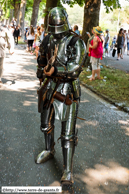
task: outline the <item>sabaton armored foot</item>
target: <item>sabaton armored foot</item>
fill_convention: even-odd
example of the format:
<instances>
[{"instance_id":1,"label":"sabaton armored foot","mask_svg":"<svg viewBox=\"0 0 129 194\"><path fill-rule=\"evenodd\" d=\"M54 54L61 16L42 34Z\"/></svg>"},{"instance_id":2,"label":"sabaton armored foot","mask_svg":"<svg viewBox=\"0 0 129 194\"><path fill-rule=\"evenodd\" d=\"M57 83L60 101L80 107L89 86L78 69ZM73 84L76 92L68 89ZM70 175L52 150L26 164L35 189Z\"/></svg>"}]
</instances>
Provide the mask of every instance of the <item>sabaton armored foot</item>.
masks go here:
<instances>
[{"instance_id":1,"label":"sabaton armored foot","mask_svg":"<svg viewBox=\"0 0 129 194\"><path fill-rule=\"evenodd\" d=\"M55 153L54 144L55 146L54 139L54 127L53 127L49 129L49 131L44 132L45 142L45 150L42 151L37 157L35 161L37 164L43 163L47 161L48 161L48 160L53 158Z\"/></svg>"},{"instance_id":2,"label":"sabaton armored foot","mask_svg":"<svg viewBox=\"0 0 129 194\"><path fill-rule=\"evenodd\" d=\"M61 180L62 185L67 184L73 184L74 182L73 175L71 171L67 172L68 171L64 170Z\"/></svg>"},{"instance_id":3,"label":"sabaton armored foot","mask_svg":"<svg viewBox=\"0 0 129 194\"><path fill-rule=\"evenodd\" d=\"M50 151L44 150L37 156L37 157L35 161L37 164L43 163L53 158L55 153L55 150Z\"/></svg>"}]
</instances>

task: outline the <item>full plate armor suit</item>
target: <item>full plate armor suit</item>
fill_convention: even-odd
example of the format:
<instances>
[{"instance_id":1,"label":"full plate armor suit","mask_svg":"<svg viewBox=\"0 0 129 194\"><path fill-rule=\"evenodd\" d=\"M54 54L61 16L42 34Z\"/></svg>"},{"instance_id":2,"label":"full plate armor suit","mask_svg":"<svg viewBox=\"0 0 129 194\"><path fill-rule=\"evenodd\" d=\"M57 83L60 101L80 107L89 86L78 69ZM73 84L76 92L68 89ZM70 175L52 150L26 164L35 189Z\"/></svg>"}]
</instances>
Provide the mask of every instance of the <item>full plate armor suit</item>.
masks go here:
<instances>
[{"instance_id":1,"label":"full plate armor suit","mask_svg":"<svg viewBox=\"0 0 129 194\"><path fill-rule=\"evenodd\" d=\"M78 109L81 93L80 84L78 79L79 75L82 70L82 66L84 62L86 54L86 48L84 43L82 39L71 32L71 28L68 21L68 16L65 10L62 8L54 7L50 12L48 18L48 35L44 39L40 47L40 55L38 58L38 66L37 77L43 81L40 91L42 90L41 94L41 98L38 99L39 103L39 111L41 114L41 131L44 132L45 140L45 144L46 148L38 155L36 159L36 163L42 163L53 157L55 152L54 147L54 122L55 118L61 121L61 136L60 136L63 155L63 168L64 166L63 174L61 180L62 184L73 184L73 176L72 171L74 150L78 140L75 130ZM44 70L48 64L48 63L52 65L53 69L54 69L52 74ZM44 71L46 76L44 80L42 73ZM53 56L53 51L55 56L54 60L51 60Z\"/></svg>"}]
</instances>

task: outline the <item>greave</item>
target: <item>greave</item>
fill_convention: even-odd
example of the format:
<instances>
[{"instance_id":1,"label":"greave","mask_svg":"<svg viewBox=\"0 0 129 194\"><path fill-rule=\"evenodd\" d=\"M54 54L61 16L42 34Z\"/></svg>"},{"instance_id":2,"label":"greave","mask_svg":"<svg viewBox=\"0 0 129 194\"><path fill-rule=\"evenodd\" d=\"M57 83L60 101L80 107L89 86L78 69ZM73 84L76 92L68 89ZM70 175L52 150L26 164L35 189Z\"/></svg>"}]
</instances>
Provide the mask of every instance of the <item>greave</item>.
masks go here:
<instances>
[{"instance_id":1,"label":"greave","mask_svg":"<svg viewBox=\"0 0 129 194\"><path fill-rule=\"evenodd\" d=\"M73 139L69 140L62 140L62 144L63 160L63 165L64 169L62 178L61 179L61 183L64 184L72 184L74 182L73 179L73 173L72 175L73 169L73 157L75 148L75 144Z\"/></svg>"},{"instance_id":2,"label":"greave","mask_svg":"<svg viewBox=\"0 0 129 194\"><path fill-rule=\"evenodd\" d=\"M54 147L55 143L54 142L54 126L47 132L48 131L44 132L45 142L45 150L42 151L37 157L35 161L37 163L43 163L50 159L54 157L55 152Z\"/></svg>"},{"instance_id":3,"label":"greave","mask_svg":"<svg viewBox=\"0 0 129 194\"><path fill-rule=\"evenodd\" d=\"M53 127L47 132L48 131L44 132L45 142L45 149L51 151L54 149L54 127Z\"/></svg>"}]
</instances>

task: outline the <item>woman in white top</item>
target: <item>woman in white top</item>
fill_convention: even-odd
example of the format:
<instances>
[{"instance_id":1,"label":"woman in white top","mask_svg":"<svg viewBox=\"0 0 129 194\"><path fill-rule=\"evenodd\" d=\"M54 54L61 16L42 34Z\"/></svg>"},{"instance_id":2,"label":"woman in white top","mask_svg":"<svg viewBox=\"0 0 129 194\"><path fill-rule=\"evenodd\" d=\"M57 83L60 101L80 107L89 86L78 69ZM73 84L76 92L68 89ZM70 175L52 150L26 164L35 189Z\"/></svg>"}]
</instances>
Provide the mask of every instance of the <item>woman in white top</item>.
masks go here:
<instances>
[{"instance_id":1,"label":"woman in white top","mask_svg":"<svg viewBox=\"0 0 129 194\"><path fill-rule=\"evenodd\" d=\"M31 25L30 30L28 33L27 38L28 43L27 47L27 51L31 51L33 43L35 38L34 34L34 30L32 26Z\"/></svg>"},{"instance_id":2,"label":"woman in white top","mask_svg":"<svg viewBox=\"0 0 129 194\"><path fill-rule=\"evenodd\" d=\"M127 55L129 55L129 31L128 29L127 38Z\"/></svg>"}]
</instances>

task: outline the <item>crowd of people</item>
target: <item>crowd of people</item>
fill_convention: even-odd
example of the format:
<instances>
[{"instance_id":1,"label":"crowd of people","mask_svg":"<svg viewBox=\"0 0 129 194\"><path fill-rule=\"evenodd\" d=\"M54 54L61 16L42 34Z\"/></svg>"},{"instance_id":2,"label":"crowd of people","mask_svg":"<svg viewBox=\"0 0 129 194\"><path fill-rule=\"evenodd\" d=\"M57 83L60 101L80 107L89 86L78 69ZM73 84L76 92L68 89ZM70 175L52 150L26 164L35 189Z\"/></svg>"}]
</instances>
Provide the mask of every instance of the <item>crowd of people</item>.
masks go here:
<instances>
[{"instance_id":1,"label":"crowd of people","mask_svg":"<svg viewBox=\"0 0 129 194\"><path fill-rule=\"evenodd\" d=\"M39 48L40 45L42 41L47 34L44 29L44 24L41 24L41 26L37 26L35 29L33 26L31 26L27 28L25 28L24 35L24 42L27 42L27 46L26 51L36 55L36 59L38 58ZM76 24L73 28L73 30L76 34L80 36L80 30L79 32L78 27Z\"/></svg>"},{"instance_id":2,"label":"crowd of people","mask_svg":"<svg viewBox=\"0 0 129 194\"><path fill-rule=\"evenodd\" d=\"M37 26L35 29L33 26L30 26L30 28L26 28L24 32L24 41L27 42L27 46L26 50L27 52L31 52L31 54L36 54L36 58L38 58L39 47L42 41L46 35L44 28L44 24L41 24L41 26Z\"/></svg>"},{"instance_id":3,"label":"crowd of people","mask_svg":"<svg viewBox=\"0 0 129 194\"><path fill-rule=\"evenodd\" d=\"M103 57L107 56L108 58L109 51L112 51L113 49L113 48L117 50L117 60L123 59L123 53L124 55L127 48L127 55L129 55L129 29L128 32L122 28L121 27L117 35L115 35L111 41L111 45L109 49L110 40L110 36L108 28L106 31L105 42L104 50L105 48L104 52L105 50L105 56Z\"/></svg>"},{"instance_id":4,"label":"crowd of people","mask_svg":"<svg viewBox=\"0 0 129 194\"><path fill-rule=\"evenodd\" d=\"M110 36L109 29L106 29L105 33L105 37L101 27L97 26L98 27L94 27L91 31L92 35L91 36L89 32L86 32L89 38L87 44L87 56L91 57L90 58L90 61L92 73L92 76L90 77L90 81L96 80L95 79L96 76L96 79L100 79L100 59L102 59L102 57L108 57L110 51L114 52L114 50L116 51L117 49L117 60L123 59L123 55L125 52L127 47L127 55L129 55L129 29L127 33L122 27L119 31L118 35L115 35L111 41L111 46L110 43ZM112 54L113 58L115 54Z\"/></svg>"}]
</instances>

